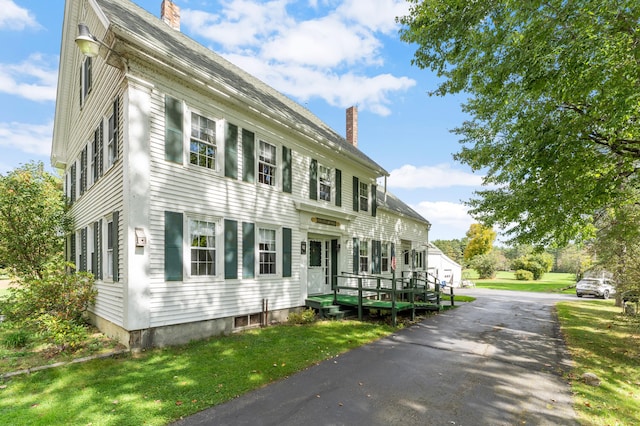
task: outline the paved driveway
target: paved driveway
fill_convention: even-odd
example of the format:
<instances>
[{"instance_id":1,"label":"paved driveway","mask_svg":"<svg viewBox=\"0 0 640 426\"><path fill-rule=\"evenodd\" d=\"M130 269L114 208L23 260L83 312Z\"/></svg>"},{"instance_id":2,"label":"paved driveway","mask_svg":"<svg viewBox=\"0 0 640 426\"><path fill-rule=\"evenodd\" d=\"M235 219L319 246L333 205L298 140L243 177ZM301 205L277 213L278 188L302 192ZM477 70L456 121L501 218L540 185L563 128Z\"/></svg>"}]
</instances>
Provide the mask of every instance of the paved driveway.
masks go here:
<instances>
[{"instance_id":1,"label":"paved driveway","mask_svg":"<svg viewBox=\"0 0 640 426\"><path fill-rule=\"evenodd\" d=\"M175 425L464 425L576 425L569 386L561 375L570 367L553 309L554 302L571 296L507 292L465 288L457 293L474 295L478 300L433 317L386 338L315 366L291 377L180 421Z\"/></svg>"}]
</instances>

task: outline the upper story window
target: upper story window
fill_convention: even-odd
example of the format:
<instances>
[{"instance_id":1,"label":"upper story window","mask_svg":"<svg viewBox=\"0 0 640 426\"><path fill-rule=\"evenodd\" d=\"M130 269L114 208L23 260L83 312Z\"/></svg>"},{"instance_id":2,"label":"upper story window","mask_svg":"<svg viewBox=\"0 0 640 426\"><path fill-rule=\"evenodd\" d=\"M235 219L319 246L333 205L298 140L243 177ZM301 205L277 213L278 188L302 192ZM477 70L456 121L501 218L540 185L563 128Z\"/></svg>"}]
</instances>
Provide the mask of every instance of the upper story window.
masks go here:
<instances>
[{"instance_id":1,"label":"upper story window","mask_svg":"<svg viewBox=\"0 0 640 426\"><path fill-rule=\"evenodd\" d=\"M217 152L216 139L216 122L192 112L191 117L190 159L190 163L203 167L212 169L216 169L216 156Z\"/></svg>"},{"instance_id":2,"label":"upper story window","mask_svg":"<svg viewBox=\"0 0 640 426\"><path fill-rule=\"evenodd\" d=\"M319 199L326 201L331 201L332 180L331 179L331 169L322 165L319 165L318 170Z\"/></svg>"},{"instance_id":3,"label":"upper story window","mask_svg":"<svg viewBox=\"0 0 640 426\"><path fill-rule=\"evenodd\" d=\"M369 201L369 189L367 184L360 181L359 186L359 209L362 211L368 211Z\"/></svg>"},{"instance_id":4,"label":"upper story window","mask_svg":"<svg viewBox=\"0 0 640 426\"><path fill-rule=\"evenodd\" d=\"M118 124L119 116L119 97L114 100L112 111L107 120L106 149L106 168L108 169L114 164L118 157L118 146L119 122Z\"/></svg>"},{"instance_id":5,"label":"upper story window","mask_svg":"<svg viewBox=\"0 0 640 426\"><path fill-rule=\"evenodd\" d=\"M85 57L83 61L81 66L80 79L80 106L84 105L85 100L91 90L92 86L92 57Z\"/></svg>"},{"instance_id":6,"label":"upper story window","mask_svg":"<svg viewBox=\"0 0 640 426\"><path fill-rule=\"evenodd\" d=\"M216 223L202 220L189 219L190 254L191 276L206 275L216 275Z\"/></svg>"},{"instance_id":7,"label":"upper story window","mask_svg":"<svg viewBox=\"0 0 640 426\"><path fill-rule=\"evenodd\" d=\"M259 275L273 275L277 273L276 266L277 256L276 233L276 229L259 228L258 237L258 245L259 257L258 261L259 265Z\"/></svg>"},{"instance_id":8,"label":"upper story window","mask_svg":"<svg viewBox=\"0 0 640 426\"><path fill-rule=\"evenodd\" d=\"M276 146L260 140L259 145L258 174L258 182L271 186L276 186L276 169L277 165L276 160Z\"/></svg>"}]
</instances>

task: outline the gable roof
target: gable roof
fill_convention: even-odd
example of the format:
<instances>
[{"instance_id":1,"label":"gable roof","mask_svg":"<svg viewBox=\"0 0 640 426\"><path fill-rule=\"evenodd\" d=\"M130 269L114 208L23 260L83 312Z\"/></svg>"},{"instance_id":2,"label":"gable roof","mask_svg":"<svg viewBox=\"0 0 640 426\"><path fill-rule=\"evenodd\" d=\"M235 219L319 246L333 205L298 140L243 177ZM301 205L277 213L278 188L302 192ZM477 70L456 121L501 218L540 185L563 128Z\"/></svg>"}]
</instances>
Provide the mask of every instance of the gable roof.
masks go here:
<instances>
[{"instance_id":1,"label":"gable roof","mask_svg":"<svg viewBox=\"0 0 640 426\"><path fill-rule=\"evenodd\" d=\"M112 47L124 57L133 57L137 55L180 70L177 74L196 75L203 84L225 93L232 104L241 105L284 126L301 133L339 154L345 155L378 176L388 176L387 171L331 128L308 110L289 98L182 33L171 28L160 19L128 0L93 0L100 10L95 12L102 14L109 31L119 40L126 42L132 49L124 48L117 43Z\"/></svg>"},{"instance_id":2,"label":"gable roof","mask_svg":"<svg viewBox=\"0 0 640 426\"><path fill-rule=\"evenodd\" d=\"M386 191L386 198L384 191L379 188L378 187L376 196L377 200L377 205L392 212L423 222L430 226L430 222L389 191Z\"/></svg>"}]
</instances>

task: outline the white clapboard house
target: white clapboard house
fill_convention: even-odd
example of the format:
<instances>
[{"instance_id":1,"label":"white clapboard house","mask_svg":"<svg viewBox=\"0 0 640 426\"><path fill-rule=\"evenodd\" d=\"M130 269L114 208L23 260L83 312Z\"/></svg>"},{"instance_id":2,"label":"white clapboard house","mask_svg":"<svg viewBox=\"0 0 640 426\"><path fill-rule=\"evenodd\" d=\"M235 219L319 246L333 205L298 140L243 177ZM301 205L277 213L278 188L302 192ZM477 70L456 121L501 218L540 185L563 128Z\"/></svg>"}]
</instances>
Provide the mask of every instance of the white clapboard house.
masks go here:
<instances>
[{"instance_id":1,"label":"white clapboard house","mask_svg":"<svg viewBox=\"0 0 640 426\"><path fill-rule=\"evenodd\" d=\"M67 238L67 255L81 269L94 273L99 296L90 311L91 319L100 329L130 347L164 346L237 330L263 322L267 309L269 321L284 320L289 312L303 307L307 296L330 293L332 281L343 272L363 274L390 274L392 249L398 253L398 271L425 270L429 222L375 183L389 173L357 148L357 109L347 109L347 138L333 130L306 109L180 32L178 7L168 0L162 1L160 19L127 0L66 0L65 6L51 163L64 172L65 186L77 230Z\"/></svg>"}]
</instances>

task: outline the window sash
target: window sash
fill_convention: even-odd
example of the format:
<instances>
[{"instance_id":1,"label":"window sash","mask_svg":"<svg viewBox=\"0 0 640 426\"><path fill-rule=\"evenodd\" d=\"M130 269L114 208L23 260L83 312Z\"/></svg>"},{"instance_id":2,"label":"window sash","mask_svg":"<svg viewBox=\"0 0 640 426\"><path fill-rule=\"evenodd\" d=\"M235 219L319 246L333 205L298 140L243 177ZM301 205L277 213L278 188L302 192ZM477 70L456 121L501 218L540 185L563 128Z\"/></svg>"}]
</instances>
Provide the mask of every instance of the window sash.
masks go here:
<instances>
[{"instance_id":1,"label":"window sash","mask_svg":"<svg viewBox=\"0 0 640 426\"><path fill-rule=\"evenodd\" d=\"M106 257L106 279L113 279L113 258L114 252L113 229L114 223L112 219L107 220L107 235L106 242L107 240Z\"/></svg>"},{"instance_id":2,"label":"window sash","mask_svg":"<svg viewBox=\"0 0 640 426\"><path fill-rule=\"evenodd\" d=\"M207 221L190 219L189 222L191 276L210 275L216 275L216 223Z\"/></svg>"},{"instance_id":3,"label":"window sash","mask_svg":"<svg viewBox=\"0 0 640 426\"><path fill-rule=\"evenodd\" d=\"M389 270L389 247L388 243L382 243L381 246L381 271L384 272L388 272Z\"/></svg>"},{"instance_id":4,"label":"window sash","mask_svg":"<svg viewBox=\"0 0 640 426\"><path fill-rule=\"evenodd\" d=\"M258 245L259 255L259 273L262 275L273 275L277 273L276 263L277 265L277 254L276 231L273 229L269 229L259 228L259 235Z\"/></svg>"},{"instance_id":5,"label":"window sash","mask_svg":"<svg viewBox=\"0 0 640 426\"><path fill-rule=\"evenodd\" d=\"M277 165L276 160L276 146L261 140L259 144L258 176L258 182L271 186L276 186L276 170Z\"/></svg>"},{"instance_id":6,"label":"window sash","mask_svg":"<svg viewBox=\"0 0 640 426\"><path fill-rule=\"evenodd\" d=\"M216 158L217 154L216 135L216 122L212 120L195 113L191 113L191 120L190 158L190 163L199 166L212 169L216 169Z\"/></svg>"},{"instance_id":7,"label":"window sash","mask_svg":"<svg viewBox=\"0 0 640 426\"><path fill-rule=\"evenodd\" d=\"M331 169L324 166L320 165L318 170L319 180L319 199L326 201L331 201L331 192L332 188L331 173Z\"/></svg>"},{"instance_id":8,"label":"window sash","mask_svg":"<svg viewBox=\"0 0 640 426\"><path fill-rule=\"evenodd\" d=\"M359 268L360 272L365 272L365 273L369 271L369 256L368 241L361 241L359 248L359 263L360 267Z\"/></svg>"},{"instance_id":9,"label":"window sash","mask_svg":"<svg viewBox=\"0 0 640 426\"><path fill-rule=\"evenodd\" d=\"M360 182L359 185L359 198L360 202L359 205L359 209L362 211L368 211L368 204L369 206L368 197L368 186L366 183Z\"/></svg>"}]
</instances>

